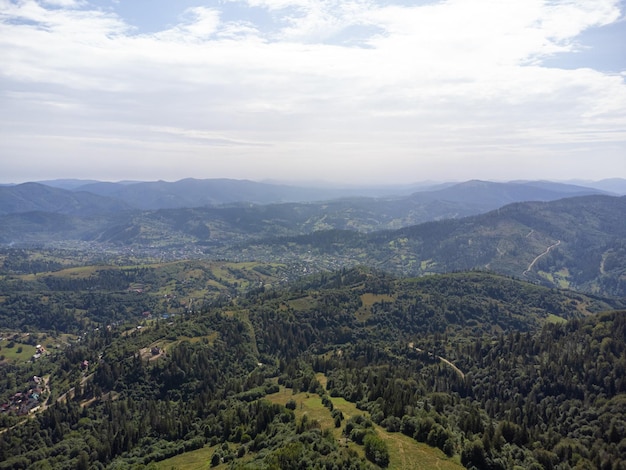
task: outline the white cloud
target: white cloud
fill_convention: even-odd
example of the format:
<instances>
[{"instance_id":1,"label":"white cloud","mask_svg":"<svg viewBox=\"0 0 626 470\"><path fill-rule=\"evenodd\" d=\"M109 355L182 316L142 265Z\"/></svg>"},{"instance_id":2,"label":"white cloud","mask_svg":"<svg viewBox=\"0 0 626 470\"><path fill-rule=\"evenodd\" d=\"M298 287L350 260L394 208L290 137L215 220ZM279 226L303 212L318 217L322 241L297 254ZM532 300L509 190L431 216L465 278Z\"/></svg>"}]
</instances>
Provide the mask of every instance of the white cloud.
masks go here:
<instances>
[{"instance_id":1,"label":"white cloud","mask_svg":"<svg viewBox=\"0 0 626 470\"><path fill-rule=\"evenodd\" d=\"M84 2L79 0L45 0L42 2L46 5L49 5L58 7L69 8L74 8L80 6L84 4Z\"/></svg>"},{"instance_id":2,"label":"white cloud","mask_svg":"<svg viewBox=\"0 0 626 470\"><path fill-rule=\"evenodd\" d=\"M171 29L141 35L117 15L72 1L37 2L30 0L14 2L0 0L0 91L0 123L5 129L6 144L0 144L1 158L33 158L36 138L21 146L16 136L40 135L47 146L74 138L75 146L64 144L54 157L70 160L110 141L124 164L124 154L138 155L143 140L147 152L176 156L171 165L202 164L210 174L206 159L239 158L230 171L258 172L258 178L282 175L312 161L323 177L327 155L337 173L412 178L410 169L429 168L432 173L441 165L469 169L463 160L485 161L484 171L503 171L500 157L505 154L517 159L529 151L543 162L552 154L555 168L562 168L572 153L573 145L600 146L610 159L624 149L626 122L626 88L623 77L584 68L565 70L543 67L542 60L550 55L575 50L577 37L584 30L619 20L620 13L618 0L450 0L418 6L384 5L371 1L249 0L245 3L273 14L280 29L271 30L253 18L226 20L219 7L196 7L185 11ZM357 47L346 40L357 26L361 35ZM528 160L504 168L526 168ZM210 157L200 158L205 148L211 148ZM190 153L189 161L180 158L181 151ZM227 162L218 165L226 172Z\"/></svg>"},{"instance_id":3,"label":"white cloud","mask_svg":"<svg viewBox=\"0 0 626 470\"><path fill-rule=\"evenodd\" d=\"M169 42L184 42L182 43L202 41L210 39L218 30L220 23L220 13L218 10L202 7L195 7L185 10L184 21L171 29L163 31L155 35L154 38L160 41Z\"/></svg>"},{"instance_id":4,"label":"white cloud","mask_svg":"<svg viewBox=\"0 0 626 470\"><path fill-rule=\"evenodd\" d=\"M255 142L239 140L225 133L216 132L196 129L156 126L152 126L145 129L137 129L138 133L146 130L162 137L171 136L178 137L184 140L193 141L199 141L213 145L220 146L246 146L255 147L268 145L262 142Z\"/></svg>"}]
</instances>

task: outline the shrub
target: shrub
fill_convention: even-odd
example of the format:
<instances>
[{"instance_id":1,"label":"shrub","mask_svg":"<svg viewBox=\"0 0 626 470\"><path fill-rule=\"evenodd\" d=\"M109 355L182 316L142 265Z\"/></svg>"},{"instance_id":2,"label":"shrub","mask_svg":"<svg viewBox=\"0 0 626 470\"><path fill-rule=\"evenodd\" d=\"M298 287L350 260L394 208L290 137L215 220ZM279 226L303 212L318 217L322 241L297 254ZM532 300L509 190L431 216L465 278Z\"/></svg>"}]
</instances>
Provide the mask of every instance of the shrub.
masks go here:
<instances>
[{"instance_id":1,"label":"shrub","mask_svg":"<svg viewBox=\"0 0 626 470\"><path fill-rule=\"evenodd\" d=\"M368 432L365 437L363 442L364 444L366 458L380 467L387 467L389 463L389 452L386 443L380 438L372 432Z\"/></svg>"}]
</instances>

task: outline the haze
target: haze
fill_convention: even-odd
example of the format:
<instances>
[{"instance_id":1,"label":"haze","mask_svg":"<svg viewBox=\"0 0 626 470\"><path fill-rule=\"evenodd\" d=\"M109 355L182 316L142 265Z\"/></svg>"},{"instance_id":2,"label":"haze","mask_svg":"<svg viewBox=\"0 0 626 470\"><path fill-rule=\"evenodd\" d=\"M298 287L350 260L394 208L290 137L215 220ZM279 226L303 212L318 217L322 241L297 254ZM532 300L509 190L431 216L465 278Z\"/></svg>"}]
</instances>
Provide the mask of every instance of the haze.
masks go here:
<instances>
[{"instance_id":1,"label":"haze","mask_svg":"<svg viewBox=\"0 0 626 470\"><path fill-rule=\"evenodd\" d=\"M282 0L164 1L0 0L0 183L59 178L176 180L184 177L311 180L351 183L405 183L422 180L509 179L596 179L626 176L626 27L623 2L616 0L460 0L411 2L379 0L334 1Z\"/></svg>"}]
</instances>

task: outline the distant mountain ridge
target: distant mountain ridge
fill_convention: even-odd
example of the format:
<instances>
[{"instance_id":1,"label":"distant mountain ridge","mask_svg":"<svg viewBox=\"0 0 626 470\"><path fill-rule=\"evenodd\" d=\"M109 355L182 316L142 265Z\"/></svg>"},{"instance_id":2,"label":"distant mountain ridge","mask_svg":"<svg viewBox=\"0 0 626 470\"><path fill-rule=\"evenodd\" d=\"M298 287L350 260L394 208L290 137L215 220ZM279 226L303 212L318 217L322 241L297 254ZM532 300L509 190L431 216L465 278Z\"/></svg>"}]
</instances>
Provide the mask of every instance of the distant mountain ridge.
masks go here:
<instances>
[{"instance_id":1,"label":"distant mountain ridge","mask_svg":"<svg viewBox=\"0 0 626 470\"><path fill-rule=\"evenodd\" d=\"M459 203L471 208L476 213L485 212L514 202L537 201L549 201L569 197L597 194L605 192L580 186L559 183L545 182L515 182L501 183L477 180L472 180L438 190L414 193L410 198L415 201L442 201Z\"/></svg>"},{"instance_id":2,"label":"distant mountain ridge","mask_svg":"<svg viewBox=\"0 0 626 470\"><path fill-rule=\"evenodd\" d=\"M607 295L626 296L626 197L594 195L560 199L555 201L514 203L489 212L463 218L452 218L407 226L388 212L397 207L397 201L345 200L330 203L164 209L156 211L130 211L86 216L38 211L0 216L0 244L25 244L62 245L87 243L98 251L105 247L113 252L129 249L170 259L194 256L244 261L253 260L287 263L306 263L315 269L327 269L364 264L389 272L413 275L480 269L517 277L554 287L562 287ZM446 208L446 202L436 201L432 204L440 211ZM388 229L397 223L401 226L395 230ZM359 224L369 230L356 230Z\"/></svg>"},{"instance_id":3,"label":"distant mountain ridge","mask_svg":"<svg viewBox=\"0 0 626 470\"><path fill-rule=\"evenodd\" d=\"M579 180L575 180L571 182L572 184L598 189L604 191L610 192L619 195L626 195L626 179L622 178L611 178L598 181Z\"/></svg>"},{"instance_id":4,"label":"distant mountain ridge","mask_svg":"<svg viewBox=\"0 0 626 470\"><path fill-rule=\"evenodd\" d=\"M189 178L173 182L158 181L154 182L118 183L93 183L75 188L122 200L138 209L145 210L204 207L238 203L271 204L298 202L317 202L349 197L387 197L391 195L399 197L409 194L413 186L352 188L348 187L314 187L231 179L200 179ZM415 184L415 189L420 187Z\"/></svg>"},{"instance_id":5,"label":"distant mountain ridge","mask_svg":"<svg viewBox=\"0 0 626 470\"><path fill-rule=\"evenodd\" d=\"M237 201L235 189L240 188L239 198L251 197L266 186L248 182L183 180L174 184L157 182L149 184L98 184L99 191L119 194L122 186L129 189L124 200L79 190L71 191L33 183L0 188L0 245L63 245L84 243L118 251L128 248L165 259L193 256L278 262L312 263L316 268L331 269L346 265L367 264L387 271L415 275L474 269L485 269L553 286L614 295L626 295L626 197L607 196L586 188L547 182L507 183L471 181L403 197L371 198L355 197L316 202L268 204L259 205ZM140 210L127 203L143 197L145 205L192 204L207 200L233 201L227 205ZM276 192L263 194L269 199L285 196L281 186L270 186Z\"/></svg>"},{"instance_id":6,"label":"distant mountain ridge","mask_svg":"<svg viewBox=\"0 0 626 470\"><path fill-rule=\"evenodd\" d=\"M232 255L254 259L287 259L292 258L326 260L329 266L364 263L384 271L412 275L419 275L478 269L491 271L537 282L552 287L570 288L590 293L602 293L606 295L626 296L626 196L618 197L598 195L568 198L547 202L525 202L511 204L487 213L464 218L429 222L392 231L383 231L366 234L343 231L318 232L288 239L267 240L239 247Z\"/></svg>"},{"instance_id":7,"label":"distant mountain ridge","mask_svg":"<svg viewBox=\"0 0 626 470\"><path fill-rule=\"evenodd\" d=\"M55 213L82 215L88 215L96 213L109 213L127 210L131 209L125 202L82 191L75 192L52 187L37 183L25 183L21 185L0 187L0 215L31 212L36 211Z\"/></svg>"},{"instance_id":8,"label":"distant mountain ridge","mask_svg":"<svg viewBox=\"0 0 626 470\"><path fill-rule=\"evenodd\" d=\"M75 189L119 199L138 209L149 210L229 204L242 202L260 204L272 204L288 202L311 202L328 201L341 198L366 197L373 198L392 198L401 199L411 187L401 186L396 187L330 188L301 187L292 185L261 183L247 180L215 179L204 180L188 178L176 182L98 183L79 186ZM489 210L513 202L528 200L551 200L570 196L603 193L601 190L579 186L551 182L497 183L482 181L471 181L466 183L452 184L439 184L424 187L412 192L412 196L418 201L442 200L467 203L469 196L477 211Z\"/></svg>"},{"instance_id":9,"label":"distant mountain ridge","mask_svg":"<svg viewBox=\"0 0 626 470\"><path fill-rule=\"evenodd\" d=\"M306 203L324 201L328 202L348 198L356 202L360 198L368 198L367 205L375 211L383 211L393 215L403 225L438 219L460 217L488 211L509 203L532 200L544 201L580 195L605 193L597 189L551 182L522 182L498 183L475 180L457 184L442 184L430 189L426 187L409 195L402 193L410 187L399 187L394 195L394 188L317 188L261 183L245 180L218 179L200 180L190 178L174 182L90 182L83 184L75 180L62 180L46 184L32 183L0 187L0 214L9 214L37 210L70 214L113 212L130 209L147 210L190 208L246 203L251 204ZM406 215L417 211L423 214L416 218Z\"/></svg>"},{"instance_id":10,"label":"distant mountain ridge","mask_svg":"<svg viewBox=\"0 0 626 470\"><path fill-rule=\"evenodd\" d=\"M78 189L71 191L33 183L0 188L0 214L5 216L0 232L0 243L30 242L45 243L63 240L90 240L141 245L162 246L165 240L174 240L178 237L180 243L192 243L196 240L213 244L228 240L232 242L276 236L290 236L306 234L321 230L344 229L362 232L396 229L435 220L456 219L489 211L512 201L527 200L550 200L574 194L596 191L566 185L559 193L560 183L538 189L530 184L471 181L432 191L421 191L405 197L369 198L354 197L318 202L290 203L258 205L235 201L252 197L256 191L269 189L264 185L242 181L220 180L183 180L176 183L96 183L99 195ZM130 209L142 199L145 206L175 206L184 203L189 207L150 210ZM267 199L283 197L282 186L268 186L275 191L263 193ZM207 200L232 201L230 205L193 206ZM125 188L125 200L105 195L119 193Z\"/></svg>"}]
</instances>

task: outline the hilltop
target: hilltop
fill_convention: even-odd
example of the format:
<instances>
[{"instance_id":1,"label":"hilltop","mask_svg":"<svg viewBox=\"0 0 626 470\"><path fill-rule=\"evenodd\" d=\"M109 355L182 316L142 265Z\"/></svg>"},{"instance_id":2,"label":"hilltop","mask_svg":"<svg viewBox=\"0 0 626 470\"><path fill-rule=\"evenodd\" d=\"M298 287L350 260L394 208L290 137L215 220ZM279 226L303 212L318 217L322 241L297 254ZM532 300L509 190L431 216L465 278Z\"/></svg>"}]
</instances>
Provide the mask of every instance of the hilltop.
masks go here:
<instances>
[{"instance_id":1,"label":"hilltop","mask_svg":"<svg viewBox=\"0 0 626 470\"><path fill-rule=\"evenodd\" d=\"M5 414L1 415L0 468L34 468L45 463L54 468L158 468L204 459L206 467L269 468L279 462L307 462L307 467L331 465L354 468L406 468L409 456L418 456L436 467L543 468L561 462L589 465L620 462L623 422L626 316L619 301L551 289L487 273L461 273L414 278L398 278L364 268L319 274L284 286L268 284L282 278L281 266L205 264L194 261L134 268L92 267L15 279L3 287L3 305L16 294L12 309L45 303L50 311L59 312L36 338L15 337L12 348L23 347L21 341L50 341L48 335L76 331L77 319L86 330L64 347L30 365L11 359L9 381L0 381L0 401L9 400L35 376L47 376L42 408L28 419Z\"/></svg>"}]
</instances>

